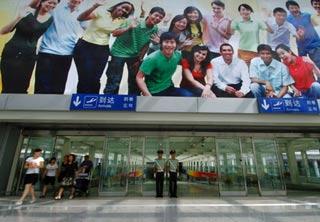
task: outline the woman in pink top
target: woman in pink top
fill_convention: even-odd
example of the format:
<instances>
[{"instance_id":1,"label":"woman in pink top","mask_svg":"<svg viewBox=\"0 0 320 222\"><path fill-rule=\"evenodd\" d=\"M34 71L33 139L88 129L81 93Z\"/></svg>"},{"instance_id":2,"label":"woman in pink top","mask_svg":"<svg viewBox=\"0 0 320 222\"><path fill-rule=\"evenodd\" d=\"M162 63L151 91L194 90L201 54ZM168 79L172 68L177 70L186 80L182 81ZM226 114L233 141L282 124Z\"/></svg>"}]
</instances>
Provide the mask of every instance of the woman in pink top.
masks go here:
<instances>
[{"instance_id":1,"label":"woman in pink top","mask_svg":"<svg viewBox=\"0 0 320 222\"><path fill-rule=\"evenodd\" d=\"M315 98L320 99L320 83L315 80L320 77L320 72L316 65L314 64L312 60L307 57L303 57L297 56L293 53L289 47L283 44L281 44L276 47L276 51L283 62L288 67L290 75L291 75L295 82L292 86L294 92L294 96L298 97L305 96L303 97Z\"/></svg>"}]
</instances>

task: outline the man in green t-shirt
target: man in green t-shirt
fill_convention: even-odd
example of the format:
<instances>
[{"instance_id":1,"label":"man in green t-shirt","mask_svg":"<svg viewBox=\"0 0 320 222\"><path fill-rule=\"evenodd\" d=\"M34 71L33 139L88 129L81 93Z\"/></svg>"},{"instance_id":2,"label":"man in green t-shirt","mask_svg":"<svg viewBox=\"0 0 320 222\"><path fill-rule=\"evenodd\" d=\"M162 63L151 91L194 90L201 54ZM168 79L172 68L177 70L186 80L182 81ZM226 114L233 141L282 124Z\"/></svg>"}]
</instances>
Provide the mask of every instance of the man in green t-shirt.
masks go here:
<instances>
[{"instance_id":1,"label":"man in green t-shirt","mask_svg":"<svg viewBox=\"0 0 320 222\"><path fill-rule=\"evenodd\" d=\"M165 12L163 8L159 7L153 7L145 20L141 20L131 19L124 22L118 29L113 32L113 36L117 37L111 49L112 58L108 65L108 68L106 73L107 77L107 83L103 93L108 94L118 94L119 88L123 73L124 64L127 63L128 73L128 94L138 95L139 91L136 85L135 78L142 60L148 48L150 41L155 38L158 31L157 23L158 25L165 16Z\"/></svg>"},{"instance_id":2,"label":"man in green t-shirt","mask_svg":"<svg viewBox=\"0 0 320 222\"><path fill-rule=\"evenodd\" d=\"M160 37L160 50L155 51L145 58L136 77L137 84L142 93L143 96L192 96L193 94L185 89L175 87L172 81L172 77L181 59L181 54L175 50L177 45L177 41L175 33L170 32L164 32Z\"/></svg>"}]
</instances>

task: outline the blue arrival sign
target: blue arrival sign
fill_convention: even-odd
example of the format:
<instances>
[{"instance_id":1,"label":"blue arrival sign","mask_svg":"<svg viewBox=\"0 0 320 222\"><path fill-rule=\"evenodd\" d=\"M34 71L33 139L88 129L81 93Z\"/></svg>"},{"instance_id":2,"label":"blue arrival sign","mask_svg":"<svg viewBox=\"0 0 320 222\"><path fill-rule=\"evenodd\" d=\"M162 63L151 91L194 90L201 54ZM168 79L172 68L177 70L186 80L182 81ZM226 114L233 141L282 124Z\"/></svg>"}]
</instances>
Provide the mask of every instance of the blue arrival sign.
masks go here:
<instances>
[{"instance_id":1,"label":"blue arrival sign","mask_svg":"<svg viewBox=\"0 0 320 222\"><path fill-rule=\"evenodd\" d=\"M70 106L70 110L87 111L135 111L136 109L136 96L120 95L108 95L88 94L73 94L72 97Z\"/></svg>"},{"instance_id":2,"label":"blue arrival sign","mask_svg":"<svg viewBox=\"0 0 320 222\"><path fill-rule=\"evenodd\" d=\"M319 114L319 108L318 103L316 99L304 98L258 98L257 100L258 104L258 108L260 113L293 113L312 114Z\"/></svg>"}]
</instances>

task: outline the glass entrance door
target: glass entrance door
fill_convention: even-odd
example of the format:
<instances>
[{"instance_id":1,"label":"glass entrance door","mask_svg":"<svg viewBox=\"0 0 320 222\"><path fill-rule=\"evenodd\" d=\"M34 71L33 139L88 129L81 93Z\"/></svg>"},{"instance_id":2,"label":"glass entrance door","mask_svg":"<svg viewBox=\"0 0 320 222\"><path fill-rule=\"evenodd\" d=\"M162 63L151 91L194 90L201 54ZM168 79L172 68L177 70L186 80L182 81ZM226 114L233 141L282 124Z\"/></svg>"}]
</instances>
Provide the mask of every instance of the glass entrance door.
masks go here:
<instances>
[{"instance_id":1,"label":"glass entrance door","mask_svg":"<svg viewBox=\"0 0 320 222\"><path fill-rule=\"evenodd\" d=\"M196 197L203 196L207 197L218 196L218 175L215 151L214 137L170 137L170 149L174 149L176 152L176 157L179 162L179 169L180 175L178 178L178 184L177 186L178 196L187 196Z\"/></svg>"},{"instance_id":2,"label":"glass entrance door","mask_svg":"<svg viewBox=\"0 0 320 222\"><path fill-rule=\"evenodd\" d=\"M129 160L127 177L128 183L127 181L128 186L127 191L127 196L142 196L142 188L144 177L144 167L143 152L144 144L145 142L144 137L131 137L131 139L129 143Z\"/></svg>"},{"instance_id":3,"label":"glass entrance door","mask_svg":"<svg viewBox=\"0 0 320 222\"><path fill-rule=\"evenodd\" d=\"M101 176L102 178L100 184L100 195L120 196L124 196L127 194L127 190L128 180L127 180L129 164L129 149L130 137L108 137L107 142L106 149L104 155L105 157L102 166L102 171Z\"/></svg>"},{"instance_id":4,"label":"glass entrance door","mask_svg":"<svg viewBox=\"0 0 320 222\"><path fill-rule=\"evenodd\" d=\"M43 150L42 155L42 156L46 162L52 157L54 156L53 151L54 144L55 140L55 137L49 136L41 136L35 137L31 136L27 136L23 138L23 140L22 147L20 153L19 159L17 163L17 166L15 174L15 178L13 182L13 189L16 193L17 194L24 189L24 175L26 170L24 168L25 161L28 157L32 156L32 151L37 148L41 148ZM40 183L37 183L35 187L36 190L40 190Z\"/></svg>"},{"instance_id":5,"label":"glass entrance door","mask_svg":"<svg viewBox=\"0 0 320 222\"><path fill-rule=\"evenodd\" d=\"M101 136L57 136L55 145L54 154L58 161L60 167L64 156L68 154L74 154L76 157L76 161L78 165L79 169L78 173L75 179L76 183L75 185L78 196L91 194L90 195L94 196L98 195L100 179L101 169L101 165L103 161L104 156L103 152L105 144L105 137ZM80 169L81 165L84 160L86 155L88 155L89 159L92 163L92 167L89 173L89 177L85 178L81 178ZM89 181L86 180L89 179Z\"/></svg>"},{"instance_id":6,"label":"glass entrance door","mask_svg":"<svg viewBox=\"0 0 320 222\"><path fill-rule=\"evenodd\" d=\"M157 152L158 150L162 150L164 151L163 158L167 160L168 154L167 156L168 150L168 139L163 137L146 137L144 149L143 162L144 166L143 175L144 173L143 180L143 188L142 186L144 196L155 196L156 194L156 182L154 176L154 170L155 160L157 157ZM167 191L166 180L165 178L164 185L164 193L163 191L164 196L167 196Z\"/></svg>"},{"instance_id":7,"label":"glass entrance door","mask_svg":"<svg viewBox=\"0 0 320 222\"><path fill-rule=\"evenodd\" d=\"M242 153L242 162L244 166L245 176L246 185L247 189L247 194L250 195L259 195L260 193L259 186L259 182L257 174L256 164L256 160L253 147L252 139L250 138L242 138L241 137L240 142Z\"/></svg>"},{"instance_id":8,"label":"glass entrance door","mask_svg":"<svg viewBox=\"0 0 320 222\"><path fill-rule=\"evenodd\" d=\"M247 193L246 190L244 175L244 171L242 163L241 152L239 141L239 139L221 138L217 138L216 141L218 153L219 171L220 176L219 177L219 187L221 196L238 195L244 196Z\"/></svg>"},{"instance_id":9,"label":"glass entrance door","mask_svg":"<svg viewBox=\"0 0 320 222\"><path fill-rule=\"evenodd\" d=\"M261 195L278 195L276 194L284 195L286 194L286 190L282 175L280 168L280 165L278 160L275 142L273 139L254 139L254 145L257 163L257 173L259 181Z\"/></svg>"}]
</instances>

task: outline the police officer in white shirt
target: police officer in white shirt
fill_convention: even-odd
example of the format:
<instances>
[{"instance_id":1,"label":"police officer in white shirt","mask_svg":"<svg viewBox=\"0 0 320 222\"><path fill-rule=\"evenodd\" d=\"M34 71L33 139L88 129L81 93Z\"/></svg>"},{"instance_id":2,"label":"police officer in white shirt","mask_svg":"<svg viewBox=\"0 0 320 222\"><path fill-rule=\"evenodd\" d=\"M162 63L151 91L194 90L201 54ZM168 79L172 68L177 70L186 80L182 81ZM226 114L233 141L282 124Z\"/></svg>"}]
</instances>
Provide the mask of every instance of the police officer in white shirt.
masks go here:
<instances>
[{"instance_id":1,"label":"police officer in white shirt","mask_svg":"<svg viewBox=\"0 0 320 222\"><path fill-rule=\"evenodd\" d=\"M163 153L163 150L159 150L157 151L158 157L159 158L155 159L154 166L154 171L156 182L156 198L163 197L163 192L164 178L164 174L166 169L165 168L165 161L162 157Z\"/></svg>"},{"instance_id":2,"label":"police officer in white shirt","mask_svg":"<svg viewBox=\"0 0 320 222\"><path fill-rule=\"evenodd\" d=\"M177 180L179 172L179 162L176 158L176 152L175 150L171 150L170 153L171 158L167 161L166 168L167 168L167 172L169 172L169 194L170 198L177 198Z\"/></svg>"}]
</instances>

